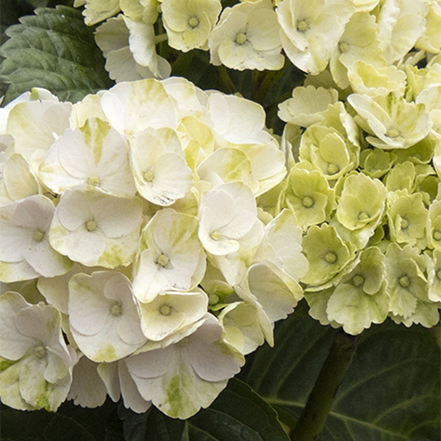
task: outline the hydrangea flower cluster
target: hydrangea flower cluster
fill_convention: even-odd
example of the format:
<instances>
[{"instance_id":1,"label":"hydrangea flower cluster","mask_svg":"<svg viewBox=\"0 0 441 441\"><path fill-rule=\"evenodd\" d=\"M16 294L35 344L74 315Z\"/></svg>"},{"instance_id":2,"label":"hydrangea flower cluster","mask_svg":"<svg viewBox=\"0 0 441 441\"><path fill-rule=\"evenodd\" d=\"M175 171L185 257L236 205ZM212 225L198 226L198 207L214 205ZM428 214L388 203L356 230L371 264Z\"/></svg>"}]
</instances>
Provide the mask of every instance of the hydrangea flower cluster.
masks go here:
<instances>
[{"instance_id":1,"label":"hydrangea flower cluster","mask_svg":"<svg viewBox=\"0 0 441 441\"><path fill-rule=\"evenodd\" d=\"M308 263L302 252L302 230L288 208L273 218L258 206L256 199L281 183L286 174L285 158L276 138L265 128L263 108L249 100L216 92L206 93L180 77L160 81L153 79L121 84L74 104L60 101L44 89L33 89L1 109L0 254L0 332L0 395L3 403L13 408L55 410L66 398L88 408L101 405L108 394L115 402L122 396L125 406L142 413L152 404L171 417L186 418L208 406L244 364L244 356L266 341L273 343L273 323L289 315L304 294L298 280L308 272Z\"/></svg>"},{"instance_id":2,"label":"hydrangea flower cluster","mask_svg":"<svg viewBox=\"0 0 441 441\"><path fill-rule=\"evenodd\" d=\"M279 70L285 65L285 55L296 67L309 74L316 75L324 71L328 65L336 84L343 89L349 86L348 69L358 60L377 68L386 67L399 61L413 48L437 54L441 49L441 38L438 31L441 18L441 13L438 1L414 0L315 0L306 2L301 0L242 0L233 5L223 8L220 0L75 0L75 6L85 5L84 14L86 24L93 25L105 21L97 28L96 39L107 60L106 66L111 78L118 82L147 78L167 78L171 72L171 67L166 59L157 54L156 45L166 40L171 48L184 52L196 49L210 51L210 63L234 69Z\"/></svg>"}]
</instances>

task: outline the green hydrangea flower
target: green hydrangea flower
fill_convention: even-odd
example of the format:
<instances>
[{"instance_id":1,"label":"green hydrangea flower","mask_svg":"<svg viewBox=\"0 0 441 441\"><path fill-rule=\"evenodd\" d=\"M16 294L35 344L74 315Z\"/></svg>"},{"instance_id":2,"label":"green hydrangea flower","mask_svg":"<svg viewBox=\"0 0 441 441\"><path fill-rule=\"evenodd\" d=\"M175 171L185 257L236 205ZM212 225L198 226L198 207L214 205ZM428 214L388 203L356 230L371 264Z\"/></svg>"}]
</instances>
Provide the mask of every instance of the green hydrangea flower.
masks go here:
<instances>
[{"instance_id":1,"label":"green hydrangea flower","mask_svg":"<svg viewBox=\"0 0 441 441\"><path fill-rule=\"evenodd\" d=\"M390 152L374 148L375 149L366 149L361 152L360 157L360 165L362 168L363 173L364 173L372 178L380 178L389 172L389 171L397 160L397 156L394 152Z\"/></svg>"}]
</instances>

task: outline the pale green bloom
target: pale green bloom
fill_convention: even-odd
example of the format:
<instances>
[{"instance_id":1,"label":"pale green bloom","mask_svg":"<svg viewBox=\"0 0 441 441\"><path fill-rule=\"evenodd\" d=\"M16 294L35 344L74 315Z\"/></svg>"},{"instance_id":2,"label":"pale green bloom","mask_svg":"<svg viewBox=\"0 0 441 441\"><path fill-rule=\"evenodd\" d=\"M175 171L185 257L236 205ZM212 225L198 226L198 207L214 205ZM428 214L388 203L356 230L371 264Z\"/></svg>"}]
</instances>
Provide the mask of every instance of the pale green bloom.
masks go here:
<instances>
[{"instance_id":1,"label":"pale green bloom","mask_svg":"<svg viewBox=\"0 0 441 441\"><path fill-rule=\"evenodd\" d=\"M371 97L366 95L352 94L347 98L352 107L357 111L358 115L355 119L362 129L374 136L367 136L366 139L370 144L376 147L385 149L404 148L410 147L420 141L429 134L432 125L429 114L423 104L408 103L399 92L392 92L385 97Z\"/></svg>"},{"instance_id":2,"label":"pale green bloom","mask_svg":"<svg viewBox=\"0 0 441 441\"><path fill-rule=\"evenodd\" d=\"M403 93L406 85L406 75L403 71L398 69L395 65L385 66L375 66L368 63L363 60L358 60L349 65L347 73L351 88L356 93L374 96L386 96L393 91L399 91Z\"/></svg>"},{"instance_id":3,"label":"pale green bloom","mask_svg":"<svg viewBox=\"0 0 441 441\"><path fill-rule=\"evenodd\" d=\"M441 250L435 249L430 257L429 253L425 254L427 268L428 278L428 299L433 302L441 303Z\"/></svg>"},{"instance_id":4,"label":"pale green bloom","mask_svg":"<svg viewBox=\"0 0 441 441\"><path fill-rule=\"evenodd\" d=\"M388 204L387 215L391 238L398 243L406 243L423 248L425 247L426 230L426 226L428 215L428 211L425 207L423 202L421 193L410 194L405 190L388 193Z\"/></svg>"},{"instance_id":5,"label":"pale green bloom","mask_svg":"<svg viewBox=\"0 0 441 441\"><path fill-rule=\"evenodd\" d=\"M355 256L353 244L345 244L338 234L335 228L325 223L320 226L314 225L309 228L302 242L303 250L309 262L309 271L301 279L302 282L310 286L306 287L315 291L320 288L324 288L330 285L333 279L340 275L353 260Z\"/></svg>"},{"instance_id":6,"label":"pale green bloom","mask_svg":"<svg viewBox=\"0 0 441 441\"><path fill-rule=\"evenodd\" d=\"M329 180L335 180L354 169L358 166L359 148L351 143L335 128L316 124L307 128L301 139L300 146L300 159L311 163Z\"/></svg>"},{"instance_id":7,"label":"pale green bloom","mask_svg":"<svg viewBox=\"0 0 441 441\"><path fill-rule=\"evenodd\" d=\"M343 277L329 298L326 309L329 321L334 321L343 325L344 331L355 336L360 333L365 329L370 327L372 323L382 323L387 317L389 309L389 296L386 291L386 287L384 261L384 255L379 248L371 247L361 252L359 258L359 263L350 273Z\"/></svg>"},{"instance_id":8,"label":"pale green bloom","mask_svg":"<svg viewBox=\"0 0 441 441\"><path fill-rule=\"evenodd\" d=\"M377 179L383 177L392 167L397 159L397 155L393 152L389 152L384 150L373 148L375 149L366 149L361 151L360 158L360 165L362 168L362 172L371 177L372 178Z\"/></svg>"},{"instance_id":9,"label":"pale green bloom","mask_svg":"<svg viewBox=\"0 0 441 441\"><path fill-rule=\"evenodd\" d=\"M74 8L85 4L85 8L83 12L85 19L85 23L91 26L110 17L114 15L120 11L120 5L119 7L120 0L74 0Z\"/></svg>"},{"instance_id":10,"label":"pale green bloom","mask_svg":"<svg viewBox=\"0 0 441 441\"><path fill-rule=\"evenodd\" d=\"M400 316L405 319L413 315L416 311L418 298L423 301L428 300L427 295L427 280L423 272L425 268L425 261L423 256L419 255L418 250L408 245L401 249L397 243L391 243L387 248L385 261L386 269L387 291L391 297L390 312L395 316Z\"/></svg>"},{"instance_id":11,"label":"pale green bloom","mask_svg":"<svg viewBox=\"0 0 441 441\"><path fill-rule=\"evenodd\" d=\"M300 226L305 229L310 225L319 224L330 218L331 211L335 208L335 198L334 191L329 186L328 182L323 174L319 170L315 170L304 166L304 163L299 163L292 168L287 180L287 186L283 194L282 202L283 206L287 206L293 211Z\"/></svg>"}]
</instances>

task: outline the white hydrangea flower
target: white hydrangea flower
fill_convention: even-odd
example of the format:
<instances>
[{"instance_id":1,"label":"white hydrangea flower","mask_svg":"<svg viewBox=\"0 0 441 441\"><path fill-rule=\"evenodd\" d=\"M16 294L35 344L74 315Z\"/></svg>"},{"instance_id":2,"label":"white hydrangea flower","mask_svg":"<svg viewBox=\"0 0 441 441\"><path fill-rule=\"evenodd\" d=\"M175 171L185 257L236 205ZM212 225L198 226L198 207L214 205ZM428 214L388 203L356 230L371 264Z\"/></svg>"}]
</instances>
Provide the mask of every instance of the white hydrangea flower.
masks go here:
<instances>
[{"instance_id":1,"label":"white hydrangea flower","mask_svg":"<svg viewBox=\"0 0 441 441\"><path fill-rule=\"evenodd\" d=\"M107 18L112 16L120 11L120 0L74 0L74 8L85 4L85 7L83 11L83 14L85 18L85 23L90 26L96 24L101 21Z\"/></svg>"},{"instance_id":2,"label":"white hydrangea flower","mask_svg":"<svg viewBox=\"0 0 441 441\"><path fill-rule=\"evenodd\" d=\"M2 245L0 249L0 280L4 282L11 282L36 278L40 276L53 277L66 273L72 265L71 261L53 249L48 240L48 233L54 214L55 208L51 200L42 195L34 195L22 200L0 207L0 241Z\"/></svg>"},{"instance_id":3,"label":"white hydrangea flower","mask_svg":"<svg viewBox=\"0 0 441 441\"><path fill-rule=\"evenodd\" d=\"M136 190L129 162L127 140L107 123L97 118L89 118L81 129L67 130L58 138L46 154L39 168L38 176L46 186L56 193L62 193L67 189L77 185L86 184L98 187L110 193L126 196L134 196Z\"/></svg>"},{"instance_id":4,"label":"white hydrangea flower","mask_svg":"<svg viewBox=\"0 0 441 441\"><path fill-rule=\"evenodd\" d=\"M104 93L101 99L102 108L111 126L120 132L129 136L133 135L136 131L142 131L149 127L157 128L164 127L176 129L178 123L175 109L172 101L160 81L153 79L148 79L132 82L121 82Z\"/></svg>"},{"instance_id":5,"label":"white hydrangea flower","mask_svg":"<svg viewBox=\"0 0 441 441\"><path fill-rule=\"evenodd\" d=\"M142 332L136 305L132 295L131 283L123 274L110 271L99 271L91 274L78 274L72 277L69 283L69 302L68 307L70 327L73 336L79 348L87 357L96 362L111 362L124 357L132 353L147 341Z\"/></svg>"},{"instance_id":6,"label":"white hydrangea flower","mask_svg":"<svg viewBox=\"0 0 441 441\"><path fill-rule=\"evenodd\" d=\"M80 355L80 359L73 369L73 379L67 398L69 400L73 400L74 404L82 407L91 408L102 406L107 398L107 389L97 370L98 364L92 361L88 358L86 356Z\"/></svg>"},{"instance_id":7,"label":"white hydrangea flower","mask_svg":"<svg viewBox=\"0 0 441 441\"><path fill-rule=\"evenodd\" d=\"M5 157L4 163L0 167L2 169L0 172L0 205L5 205L11 202L20 200L39 193L39 186L37 181L30 169L28 164L21 154L14 153L6 160L5 155L2 159L0 156L0 163Z\"/></svg>"},{"instance_id":8,"label":"white hydrangea flower","mask_svg":"<svg viewBox=\"0 0 441 441\"><path fill-rule=\"evenodd\" d=\"M201 290L196 288L191 292L179 292L169 291L158 294L153 300L147 303L138 302L138 307L141 319L141 323L142 331L149 340L156 341L160 341L178 332L201 319L207 311L208 303L208 296Z\"/></svg>"},{"instance_id":9,"label":"white hydrangea flower","mask_svg":"<svg viewBox=\"0 0 441 441\"><path fill-rule=\"evenodd\" d=\"M202 49L207 50L207 40L216 22L222 7L220 0L162 0L163 23L168 35L168 42L171 47L184 52L194 49Z\"/></svg>"},{"instance_id":10,"label":"white hydrangea flower","mask_svg":"<svg viewBox=\"0 0 441 441\"><path fill-rule=\"evenodd\" d=\"M283 0L278 5L276 11L281 28L281 40L284 51L295 66L309 74L316 75L324 70L342 35L346 24L354 12L354 6L350 0L314 0L307 2L300 0Z\"/></svg>"},{"instance_id":11,"label":"white hydrangea flower","mask_svg":"<svg viewBox=\"0 0 441 441\"><path fill-rule=\"evenodd\" d=\"M192 185L192 172L185 160L185 155L177 133L173 130L168 128L153 129L148 127L142 132L135 135L130 142L131 147L130 155L136 187L141 195L150 202L162 206L169 206L186 195Z\"/></svg>"},{"instance_id":12,"label":"white hydrangea flower","mask_svg":"<svg viewBox=\"0 0 441 441\"><path fill-rule=\"evenodd\" d=\"M179 342L163 348L153 349L131 356L125 361L129 372L141 395L146 400L150 400L167 415L173 418L185 419L193 415L202 407L208 407L226 385L229 378L237 374L244 362L243 356L231 346L224 342L222 338L222 327L218 320L212 315L207 313L201 326L192 334Z\"/></svg>"},{"instance_id":13,"label":"white hydrangea flower","mask_svg":"<svg viewBox=\"0 0 441 441\"><path fill-rule=\"evenodd\" d=\"M67 102L58 102L50 98L40 100L21 102L14 106L9 113L7 123L6 133L11 135L14 139L14 152L22 155L28 163L39 162L39 158L48 150L58 136L70 127L70 116L72 108L72 104Z\"/></svg>"},{"instance_id":14,"label":"white hydrangea flower","mask_svg":"<svg viewBox=\"0 0 441 441\"><path fill-rule=\"evenodd\" d=\"M233 182L222 184L203 194L201 199L199 215L200 220L199 237L205 249L210 253L214 255L224 255L238 251L240 246L240 241L253 227L257 219L257 210L255 200L250 188L238 182Z\"/></svg>"},{"instance_id":15,"label":"white hydrangea flower","mask_svg":"<svg viewBox=\"0 0 441 441\"><path fill-rule=\"evenodd\" d=\"M110 398L117 403L122 396L124 406L127 408L132 410L137 413L144 413L150 408L152 403L143 399L131 375L128 370L126 363L126 359L122 359L111 363L101 363L98 367L98 373L105 384Z\"/></svg>"},{"instance_id":16,"label":"white hydrangea flower","mask_svg":"<svg viewBox=\"0 0 441 441\"><path fill-rule=\"evenodd\" d=\"M72 381L72 368L77 360L75 352L72 348L68 348L64 341L60 326L60 314L55 308L43 304L33 305L26 302L21 295L15 292L9 292L0 296L0 332L2 337L0 341L0 356L2 360L0 371L0 396L3 403L11 407L24 410L43 409L55 411L66 398Z\"/></svg>"},{"instance_id":17,"label":"white hydrangea flower","mask_svg":"<svg viewBox=\"0 0 441 441\"><path fill-rule=\"evenodd\" d=\"M139 262L136 268L133 284L134 295L141 302L151 302L158 293L173 290L187 291L196 287L201 280L205 271L206 257L198 238L198 223L197 218L169 209L158 211L142 232L142 241L145 245L141 246L141 253Z\"/></svg>"},{"instance_id":18,"label":"white hydrangea flower","mask_svg":"<svg viewBox=\"0 0 441 441\"><path fill-rule=\"evenodd\" d=\"M247 69L268 70L280 70L284 64L284 58L281 52L281 46L278 21L270 0L261 0L259 1L236 4L231 8L225 8L218 23L211 33L208 44L210 51L210 62L215 65L224 65L230 68L241 70Z\"/></svg>"},{"instance_id":19,"label":"white hydrangea flower","mask_svg":"<svg viewBox=\"0 0 441 441\"><path fill-rule=\"evenodd\" d=\"M279 109L278 116L283 121L304 127L308 127L313 124L319 123L324 119L326 111L329 105L336 103L338 100L338 92L334 88L326 89L322 87L315 87L311 85L305 87L298 87L294 88L291 98L279 104Z\"/></svg>"},{"instance_id":20,"label":"white hydrangea flower","mask_svg":"<svg viewBox=\"0 0 441 441\"><path fill-rule=\"evenodd\" d=\"M124 197L108 194L95 187L87 186L85 187L76 187L65 192L60 198L49 233L49 239L52 246L59 252L75 261L88 266L100 265L109 268L130 264L136 251L142 219L142 203L140 199L135 197Z\"/></svg>"}]
</instances>

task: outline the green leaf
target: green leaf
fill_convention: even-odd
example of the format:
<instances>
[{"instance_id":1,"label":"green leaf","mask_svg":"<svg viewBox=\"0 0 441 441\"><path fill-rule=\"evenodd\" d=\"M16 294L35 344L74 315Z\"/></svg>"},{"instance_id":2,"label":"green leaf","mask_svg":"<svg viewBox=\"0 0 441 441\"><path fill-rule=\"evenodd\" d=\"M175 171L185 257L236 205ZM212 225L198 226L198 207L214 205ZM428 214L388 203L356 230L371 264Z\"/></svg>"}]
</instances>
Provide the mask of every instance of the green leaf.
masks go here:
<instances>
[{"instance_id":1,"label":"green leaf","mask_svg":"<svg viewBox=\"0 0 441 441\"><path fill-rule=\"evenodd\" d=\"M363 332L359 342L355 358L343 382L339 388L325 427L319 438L320 441L350 440L377 441L424 440L439 441L440 425L440 351L432 334L425 328L414 326L410 329L387 322ZM323 327L312 319L295 314L276 327L274 349L263 347L257 351L246 376L246 381L273 406L278 410L281 419L292 427L299 418L332 342L335 330Z\"/></svg>"},{"instance_id":2,"label":"green leaf","mask_svg":"<svg viewBox=\"0 0 441 441\"><path fill-rule=\"evenodd\" d=\"M1 435L1 441L9 440L14 441L88 441L122 441L122 429L119 437L109 437L109 423L120 423L116 411L116 405L108 399L103 406L93 409L76 406L71 402L64 402L56 413L51 413L44 410L34 411L23 411L12 409L4 405L0 405ZM117 432L112 428L113 433Z\"/></svg>"},{"instance_id":3,"label":"green leaf","mask_svg":"<svg viewBox=\"0 0 441 441\"><path fill-rule=\"evenodd\" d=\"M153 406L146 412L142 414L138 414L120 405L118 412L124 426L124 440L129 441L189 441L188 434L188 427L187 422L182 420L169 418Z\"/></svg>"},{"instance_id":4,"label":"green leaf","mask_svg":"<svg viewBox=\"0 0 441 441\"><path fill-rule=\"evenodd\" d=\"M101 52L94 42L93 29L85 25L80 11L66 6L57 6L57 9L42 8L35 11L36 15L20 17L21 24L13 25L6 30L6 34L9 38L0 48L0 56L5 57L0 66L0 81L9 84L5 97L5 102L9 102L22 93L34 87L44 87L57 95L60 99L75 102L81 99L86 95L110 87L112 83L104 69L104 59Z\"/></svg>"},{"instance_id":5,"label":"green leaf","mask_svg":"<svg viewBox=\"0 0 441 441\"><path fill-rule=\"evenodd\" d=\"M288 438L277 418L276 412L246 384L236 379L232 379L225 390L219 396L208 409L202 410L189 420L190 441L287 441Z\"/></svg>"}]
</instances>

